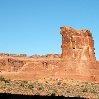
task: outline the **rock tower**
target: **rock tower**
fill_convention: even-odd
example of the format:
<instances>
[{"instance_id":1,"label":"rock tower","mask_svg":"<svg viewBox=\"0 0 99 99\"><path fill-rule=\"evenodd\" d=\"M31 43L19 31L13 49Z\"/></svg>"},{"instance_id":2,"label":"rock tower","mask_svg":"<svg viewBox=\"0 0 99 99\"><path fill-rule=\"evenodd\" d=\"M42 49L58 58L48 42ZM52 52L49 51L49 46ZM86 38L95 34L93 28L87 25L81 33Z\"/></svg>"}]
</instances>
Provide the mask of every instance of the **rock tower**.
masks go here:
<instances>
[{"instance_id":1,"label":"rock tower","mask_svg":"<svg viewBox=\"0 0 99 99\"><path fill-rule=\"evenodd\" d=\"M62 58L66 60L70 60L74 59L72 60L77 60L82 61L80 60L84 61L88 61L95 62L96 60L94 50L94 41L92 35L92 33L88 30L76 30L70 27L69 27L63 26L65 27L61 27L61 32L60 32L62 36L62 47L61 45L62 51Z\"/></svg>"},{"instance_id":2,"label":"rock tower","mask_svg":"<svg viewBox=\"0 0 99 99\"><path fill-rule=\"evenodd\" d=\"M61 56L62 60L62 68L66 71L65 74L65 75L69 77L71 76L71 78L77 77L77 79L83 79L81 78L88 80L93 79L93 75L95 79L95 75L99 74L98 73L99 67L97 64L97 63L94 50L94 41L92 35L92 33L88 30L87 29L81 30L76 30L71 27L69 27L65 26L60 28L61 30L60 32L62 36L62 46L61 44L62 52Z\"/></svg>"}]
</instances>

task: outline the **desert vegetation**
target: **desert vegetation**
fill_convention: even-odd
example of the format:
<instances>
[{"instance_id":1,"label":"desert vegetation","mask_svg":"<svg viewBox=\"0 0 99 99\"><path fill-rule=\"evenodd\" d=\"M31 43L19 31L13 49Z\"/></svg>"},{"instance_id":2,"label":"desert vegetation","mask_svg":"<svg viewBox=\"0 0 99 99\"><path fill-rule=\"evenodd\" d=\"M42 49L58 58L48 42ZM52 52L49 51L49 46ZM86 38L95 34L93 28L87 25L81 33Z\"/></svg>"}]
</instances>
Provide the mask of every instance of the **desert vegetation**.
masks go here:
<instances>
[{"instance_id":1,"label":"desert vegetation","mask_svg":"<svg viewBox=\"0 0 99 99\"><path fill-rule=\"evenodd\" d=\"M99 99L99 84L95 83L82 82L71 80L54 79L51 78L47 79L41 79L37 80L37 79L30 81L14 81L6 79L1 76L0 79L0 92L3 93L11 93L30 95L38 95L45 96L43 95L52 96L50 95L57 96L73 97L80 97L91 98L95 98Z\"/></svg>"}]
</instances>

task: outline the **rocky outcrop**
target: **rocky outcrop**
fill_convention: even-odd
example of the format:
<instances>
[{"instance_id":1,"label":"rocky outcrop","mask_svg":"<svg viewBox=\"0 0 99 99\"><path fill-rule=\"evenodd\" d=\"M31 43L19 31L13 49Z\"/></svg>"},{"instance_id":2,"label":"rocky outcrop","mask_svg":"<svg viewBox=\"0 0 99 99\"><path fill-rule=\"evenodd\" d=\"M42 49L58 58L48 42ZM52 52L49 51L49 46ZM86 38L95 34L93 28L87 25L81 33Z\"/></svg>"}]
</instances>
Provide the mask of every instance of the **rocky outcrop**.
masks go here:
<instances>
[{"instance_id":1,"label":"rocky outcrop","mask_svg":"<svg viewBox=\"0 0 99 99\"><path fill-rule=\"evenodd\" d=\"M68 59L72 60L73 58L73 60L82 61L88 61L95 62L96 60L94 50L94 42L91 32L88 30L76 30L70 27L61 27L62 43L62 47L61 45L62 49L62 58L67 59L68 61Z\"/></svg>"},{"instance_id":2,"label":"rocky outcrop","mask_svg":"<svg viewBox=\"0 0 99 99\"><path fill-rule=\"evenodd\" d=\"M76 30L70 27L69 27L63 26L65 27L61 27L61 32L60 32L62 36L62 47L61 45L62 51L62 66L64 70L62 71L66 70L65 75L68 75L72 77L73 78L75 74L75 78L77 77L76 75L80 76L79 77L77 78L81 79L83 78L78 78L80 77L86 78L87 80L91 79L94 74L94 78L95 78L95 75L99 74L98 71L99 73L99 67L96 60L94 49L94 41L92 35L92 33L88 30ZM94 73L93 72L94 70Z\"/></svg>"},{"instance_id":3,"label":"rocky outcrop","mask_svg":"<svg viewBox=\"0 0 99 99\"><path fill-rule=\"evenodd\" d=\"M0 61L0 71L5 71L9 72L14 71L12 72L17 71L26 63L23 61L11 58L1 58Z\"/></svg>"},{"instance_id":4,"label":"rocky outcrop","mask_svg":"<svg viewBox=\"0 0 99 99\"><path fill-rule=\"evenodd\" d=\"M0 53L0 57L9 57L7 56L14 57L27 57L27 55L25 54L12 54L4 53Z\"/></svg>"},{"instance_id":5,"label":"rocky outcrop","mask_svg":"<svg viewBox=\"0 0 99 99\"><path fill-rule=\"evenodd\" d=\"M36 58L34 59L45 58L61 58L61 54L48 54L46 55L33 55L29 57L32 58Z\"/></svg>"}]
</instances>

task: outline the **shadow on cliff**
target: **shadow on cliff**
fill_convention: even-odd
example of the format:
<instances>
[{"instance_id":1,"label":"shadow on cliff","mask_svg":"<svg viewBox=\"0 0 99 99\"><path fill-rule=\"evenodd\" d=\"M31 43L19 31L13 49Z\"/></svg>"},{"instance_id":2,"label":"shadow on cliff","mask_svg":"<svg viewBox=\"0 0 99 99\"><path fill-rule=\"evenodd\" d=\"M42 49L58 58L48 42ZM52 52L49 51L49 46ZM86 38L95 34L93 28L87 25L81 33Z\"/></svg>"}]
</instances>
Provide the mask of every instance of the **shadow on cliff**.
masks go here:
<instances>
[{"instance_id":1,"label":"shadow on cliff","mask_svg":"<svg viewBox=\"0 0 99 99\"><path fill-rule=\"evenodd\" d=\"M75 97L71 97L57 96L52 96L54 95L50 96L45 96L33 95L35 96L29 95L24 95L12 94L4 93L0 93L0 99L86 99L84 98Z\"/></svg>"}]
</instances>

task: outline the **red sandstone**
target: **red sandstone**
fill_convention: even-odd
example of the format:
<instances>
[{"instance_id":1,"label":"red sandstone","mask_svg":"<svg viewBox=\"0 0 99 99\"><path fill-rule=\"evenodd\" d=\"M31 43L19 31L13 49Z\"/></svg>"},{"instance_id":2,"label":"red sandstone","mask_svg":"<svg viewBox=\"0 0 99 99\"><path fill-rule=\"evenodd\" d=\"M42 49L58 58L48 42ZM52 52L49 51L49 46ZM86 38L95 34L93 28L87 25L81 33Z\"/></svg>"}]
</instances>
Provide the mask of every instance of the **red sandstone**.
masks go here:
<instances>
[{"instance_id":1,"label":"red sandstone","mask_svg":"<svg viewBox=\"0 0 99 99\"><path fill-rule=\"evenodd\" d=\"M99 61L96 60L94 50L94 41L92 35L92 33L88 30L76 30L70 27L63 26L65 27L61 27L62 42L61 49L62 47L62 53L61 55L57 54L50 54L41 56L39 55L28 56L25 54L18 54L20 55L12 54L7 54L1 53L0 56L0 75L10 79L17 80L30 80L34 79L51 78L57 78L68 79L72 79L82 81L95 82L99 82Z\"/></svg>"}]
</instances>

